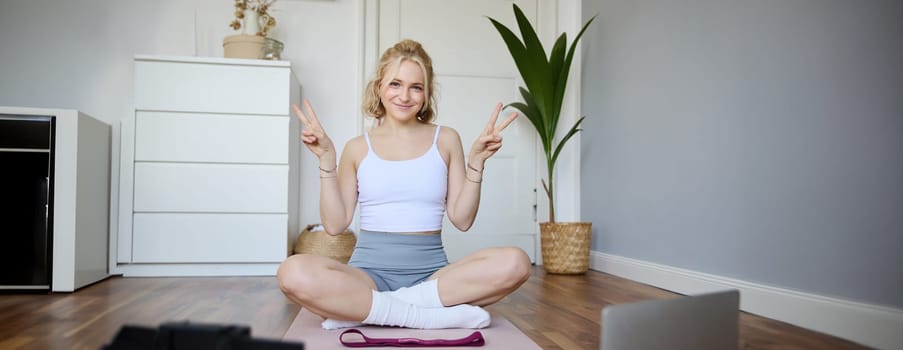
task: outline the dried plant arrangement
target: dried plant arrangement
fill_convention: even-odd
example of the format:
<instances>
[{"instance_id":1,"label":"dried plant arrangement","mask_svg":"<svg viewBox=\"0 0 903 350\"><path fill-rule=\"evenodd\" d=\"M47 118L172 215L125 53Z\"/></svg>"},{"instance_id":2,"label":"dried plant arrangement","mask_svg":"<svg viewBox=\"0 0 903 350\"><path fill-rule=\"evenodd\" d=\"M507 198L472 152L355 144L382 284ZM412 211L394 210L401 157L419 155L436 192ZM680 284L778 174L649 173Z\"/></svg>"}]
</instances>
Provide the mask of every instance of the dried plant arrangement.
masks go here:
<instances>
[{"instance_id":1,"label":"dried plant arrangement","mask_svg":"<svg viewBox=\"0 0 903 350\"><path fill-rule=\"evenodd\" d=\"M254 32L249 34L261 36L267 36L269 32L276 24L276 19L268 13L271 7L277 0L234 0L235 13L234 11L235 19L230 23L230 27L236 30L240 30L244 26L246 30L250 30ZM254 21L249 24L248 21Z\"/></svg>"}]
</instances>

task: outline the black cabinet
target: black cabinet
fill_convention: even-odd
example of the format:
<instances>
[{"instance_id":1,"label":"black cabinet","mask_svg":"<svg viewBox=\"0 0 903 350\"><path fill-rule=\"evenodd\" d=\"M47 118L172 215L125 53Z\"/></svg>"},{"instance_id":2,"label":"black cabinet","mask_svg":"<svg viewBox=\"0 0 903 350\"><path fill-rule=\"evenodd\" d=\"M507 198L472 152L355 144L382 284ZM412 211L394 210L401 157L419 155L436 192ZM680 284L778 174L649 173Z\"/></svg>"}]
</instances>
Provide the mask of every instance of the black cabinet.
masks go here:
<instances>
[{"instance_id":1,"label":"black cabinet","mask_svg":"<svg viewBox=\"0 0 903 350\"><path fill-rule=\"evenodd\" d=\"M54 116L44 116L0 114L0 173L0 267L0 289L6 290L25 289L50 290L52 258L52 234L54 141Z\"/></svg>"}]
</instances>

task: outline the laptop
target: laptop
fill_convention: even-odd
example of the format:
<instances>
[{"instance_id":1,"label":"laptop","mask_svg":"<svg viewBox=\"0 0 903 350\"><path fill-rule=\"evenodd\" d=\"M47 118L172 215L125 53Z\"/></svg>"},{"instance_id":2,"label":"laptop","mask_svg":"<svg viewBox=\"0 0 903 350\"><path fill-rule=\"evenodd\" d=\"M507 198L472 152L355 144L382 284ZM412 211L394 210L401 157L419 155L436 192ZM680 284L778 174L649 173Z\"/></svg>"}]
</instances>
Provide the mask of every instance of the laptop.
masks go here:
<instances>
[{"instance_id":1,"label":"laptop","mask_svg":"<svg viewBox=\"0 0 903 350\"><path fill-rule=\"evenodd\" d=\"M695 350L724 349L737 349L738 345L739 292L734 290L660 300L654 300L603 307L602 313L602 327L601 346L603 350L691 349Z\"/></svg>"}]
</instances>

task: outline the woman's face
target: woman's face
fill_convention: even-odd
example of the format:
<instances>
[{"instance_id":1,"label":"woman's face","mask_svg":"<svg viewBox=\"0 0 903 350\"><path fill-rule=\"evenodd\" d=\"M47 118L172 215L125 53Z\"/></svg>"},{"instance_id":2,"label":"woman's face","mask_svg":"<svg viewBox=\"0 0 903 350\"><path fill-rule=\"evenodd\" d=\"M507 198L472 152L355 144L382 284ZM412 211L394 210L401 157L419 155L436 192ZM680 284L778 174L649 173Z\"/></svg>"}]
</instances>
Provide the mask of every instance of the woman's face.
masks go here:
<instances>
[{"instance_id":1,"label":"woman's face","mask_svg":"<svg viewBox=\"0 0 903 350\"><path fill-rule=\"evenodd\" d=\"M388 76L384 78L380 88L380 98L385 108L387 116L402 121L416 119L417 115L421 110L426 97L423 74L418 64L404 59L400 64L397 74L393 78Z\"/></svg>"}]
</instances>

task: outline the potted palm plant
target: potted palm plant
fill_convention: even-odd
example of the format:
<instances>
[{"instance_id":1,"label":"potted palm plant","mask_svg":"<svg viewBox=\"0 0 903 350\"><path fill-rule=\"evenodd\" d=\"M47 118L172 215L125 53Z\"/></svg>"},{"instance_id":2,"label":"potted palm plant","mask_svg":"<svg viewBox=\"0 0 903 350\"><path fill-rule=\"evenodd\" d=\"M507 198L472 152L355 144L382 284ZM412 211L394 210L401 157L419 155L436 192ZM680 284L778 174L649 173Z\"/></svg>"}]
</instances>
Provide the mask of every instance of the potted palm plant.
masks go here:
<instances>
[{"instance_id":1,"label":"potted palm plant","mask_svg":"<svg viewBox=\"0 0 903 350\"><path fill-rule=\"evenodd\" d=\"M595 17L586 22L568 50L566 32L559 35L548 57L533 27L516 3L513 8L522 39L518 38L511 30L493 18L489 18L505 42L526 87L519 87L523 102L515 102L507 105L520 110L521 114L527 117L538 133L544 149L548 182L542 181L543 188L548 198L549 212L549 222L540 223L541 246L544 269L550 273L573 274L586 273L589 263L589 248L591 232L591 222L556 222L554 203L554 183L553 179L556 161L564 146L577 132L582 131L579 127L585 116L579 118L556 144L555 137L565 93L569 71L576 46L584 32Z\"/></svg>"}]
</instances>

